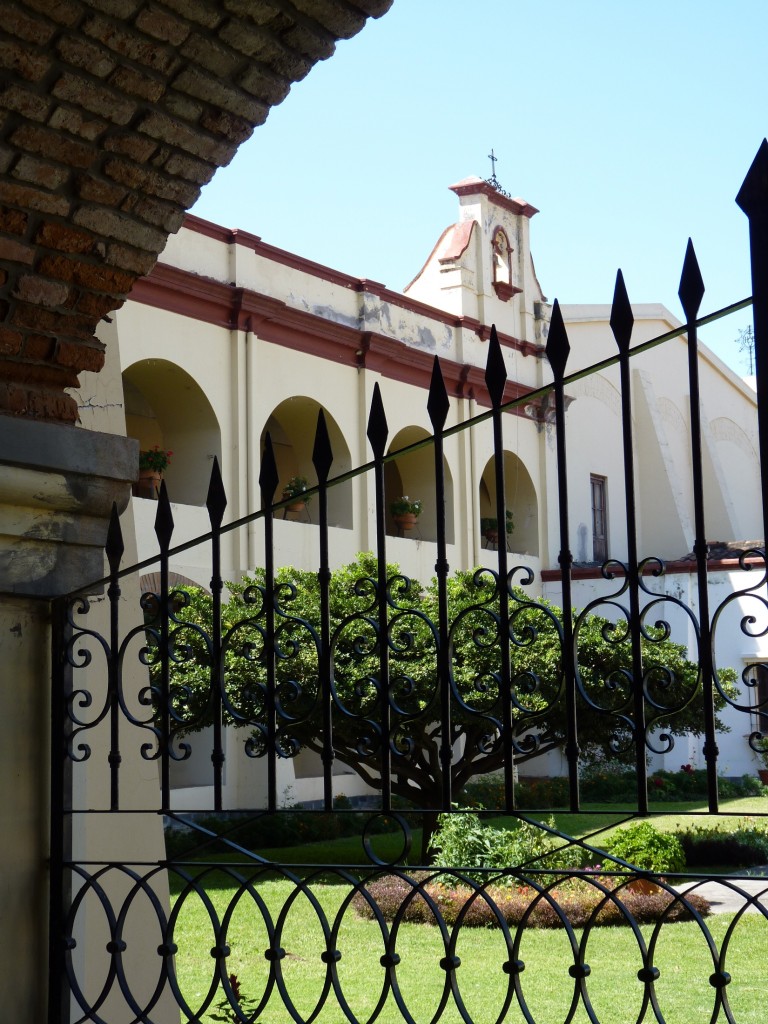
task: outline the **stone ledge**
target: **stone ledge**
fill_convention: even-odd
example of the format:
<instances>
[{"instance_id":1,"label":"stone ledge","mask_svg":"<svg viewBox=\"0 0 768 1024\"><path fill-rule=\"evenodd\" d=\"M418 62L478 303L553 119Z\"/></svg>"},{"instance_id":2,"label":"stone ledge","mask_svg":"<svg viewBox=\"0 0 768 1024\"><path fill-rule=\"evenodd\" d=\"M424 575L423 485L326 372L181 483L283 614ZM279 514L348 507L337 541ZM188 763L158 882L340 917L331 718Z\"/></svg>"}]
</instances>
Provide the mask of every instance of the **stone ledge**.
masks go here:
<instances>
[{"instance_id":1,"label":"stone ledge","mask_svg":"<svg viewBox=\"0 0 768 1024\"><path fill-rule=\"evenodd\" d=\"M0 593L50 599L70 592L104 576L103 552L113 501L121 513L127 505L138 470L138 441L66 425L0 416Z\"/></svg>"}]
</instances>

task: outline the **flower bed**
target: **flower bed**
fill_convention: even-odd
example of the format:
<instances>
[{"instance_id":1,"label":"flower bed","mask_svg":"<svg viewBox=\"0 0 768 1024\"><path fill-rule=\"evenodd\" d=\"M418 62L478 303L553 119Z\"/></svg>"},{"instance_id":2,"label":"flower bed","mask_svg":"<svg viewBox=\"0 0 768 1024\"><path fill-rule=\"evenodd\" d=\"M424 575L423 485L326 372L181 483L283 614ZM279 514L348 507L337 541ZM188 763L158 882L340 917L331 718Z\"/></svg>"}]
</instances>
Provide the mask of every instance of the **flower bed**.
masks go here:
<instances>
[{"instance_id":1,"label":"flower bed","mask_svg":"<svg viewBox=\"0 0 768 1024\"><path fill-rule=\"evenodd\" d=\"M670 922L692 919L694 910L703 916L709 915L710 905L703 897L693 894L684 898L662 887L651 893L634 890L625 878L592 875L594 881L576 877L565 877L542 894L522 879L511 885L489 884L475 888L448 880L446 875L422 875L406 876L391 874L380 877L364 886L368 896L358 892L352 902L359 915L370 920L375 916L371 900L386 920L392 922L402 909L401 920L417 923L436 924L436 916L428 901L432 900L447 926L452 926L461 917L461 924L470 927L498 927L500 919L513 927L524 921L525 927L544 928L562 928L566 921L573 927L627 925L633 920L638 923Z\"/></svg>"}]
</instances>

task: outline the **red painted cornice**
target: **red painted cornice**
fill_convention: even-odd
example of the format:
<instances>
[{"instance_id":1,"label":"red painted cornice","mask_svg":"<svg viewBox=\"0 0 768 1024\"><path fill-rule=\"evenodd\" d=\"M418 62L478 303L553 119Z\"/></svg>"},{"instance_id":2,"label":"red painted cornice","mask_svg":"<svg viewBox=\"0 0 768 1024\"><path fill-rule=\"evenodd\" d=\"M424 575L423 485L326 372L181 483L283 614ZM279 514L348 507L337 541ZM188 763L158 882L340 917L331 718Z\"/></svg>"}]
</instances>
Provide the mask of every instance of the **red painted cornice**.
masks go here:
<instances>
[{"instance_id":1,"label":"red painted cornice","mask_svg":"<svg viewBox=\"0 0 768 1024\"><path fill-rule=\"evenodd\" d=\"M474 318L455 315L392 290L379 282L354 277L263 242L260 237L241 230L232 230L187 213L183 227L227 245L234 244L246 246L257 254L273 262L310 275L356 292L367 292L386 302L449 326L472 330L484 341L489 337L491 327L482 324ZM541 358L544 353L543 347L518 339L511 335L498 332L499 341L504 346L516 349L523 355Z\"/></svg>"},{"instance_id":2,"label":"red painted cornice","mask_svg":"<svg viewBox=\"0 0 768 1024\"><path fill-rule=\"evenodd\" d=\"M458 183L448 187L459 197L481 194L485 195L496 205L516 215L520 215L530 218L540 211L523 200L510 198L503 195L485 181L478 179Z\"/></svg>"},{"instance_id":3,"label":"red painted cornice","mask_svg":"<svg viewBox=\"0 0 768 1024\"><path fill-rule=\"evenodd\" d=\"M290 306L281 300L246 289L218 282L163 263L157 263L150 274L136 282L130 296L130 300L230 330L252 331L262 340L357 368L370 368L386 377L428 389L433 367L433 355L377 333L357 329ZM483 368L441 359L443 375L449 393L458 398L470 398L485 406L490 406ZM509 401L529 393L529 387L508 380L503 400ZM468 326L482 336L489 330L475 321L457 318L457 323ZM522 407L513 411L527 416Z\"/></svg>"}]
</instances>

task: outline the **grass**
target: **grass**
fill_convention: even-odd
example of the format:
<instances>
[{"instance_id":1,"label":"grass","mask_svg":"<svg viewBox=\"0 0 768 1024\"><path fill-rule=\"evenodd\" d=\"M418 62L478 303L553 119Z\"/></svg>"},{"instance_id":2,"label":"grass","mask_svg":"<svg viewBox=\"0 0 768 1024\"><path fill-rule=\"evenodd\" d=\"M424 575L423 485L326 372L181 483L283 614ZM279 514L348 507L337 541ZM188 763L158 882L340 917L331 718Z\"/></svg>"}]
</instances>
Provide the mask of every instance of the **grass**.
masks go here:
<instances>
[{"instance_id":1,"label":"grass","mask_svg":"<svg viewBox=\"0 0 768 1024\"><path fill-rule=\"evenodd\" d=\"M263 912L248 892L238 901L228 923L226 941L231 951L223 971L237 974L249 1014L268 990L269 966L263 951L270 945L266 920L276 924L283 913L278 940L286 954L279 964L280 984L304 1020L322 1003L317 1024L341 1024L346 1020L333 990L323 996L327 970L319 955L326 947L324 931L308 893L338 933L334 945L343 954L337 966L340 989L358 1021L367 1021L385 991L385 970L378 962L385 946L377 924L362 920L343 902L348 892L343 887L318 884L297 896L290 882L269 880L257 886ZM653 959L661 974L655 988L666 1024L704 1024L711 1021L715 998L709 979L715 967L705 937L694 922L662 926ZM636 978L643 961L636 937L630 928L594 928L585 944L585 959L592 971L585 985L596 1016L602 1024L627 1024L637 1020L642 1004L643 985ZM567 971L575 959L566 932L528 929L522 935L517 955L526 965L520 979L523 995L535 1022L552 1022L565 1020L575 987ZM509 957L502 932L497 929L465 929L459 933L456 951L462 962L456 973L458 988L473 1022L491 1024L499 1019L511 983L501 966ZM181 904L175 938L179 950L175 958L178 986L193 1019L214 1023L230 1017L201 1012L208 993L214 991L213 1006L221 996L214 961L208 952L216 941L216 931L200 899L192 895ZM396 950L401 959L396 971L397 986L404 1005L418 1024L432 1020L443 995L446 976L439 963L446 951L438 927L406 923L397 932ZM729 944L724 966L734 979L727 989L734 1017L741 1024L762 1024L765 1018L764 994L768 980L768 921L752 913L739 920ZM273 1024L288 1024L292 1020L279 987L274 987L258 1019ZM214 913L222 920L234 891L222 888L209 894ZM719 949L732 920L722 915L706 922ZM397 1024L404 1019L390 990L379 1022ZM440 1020L445 1024L459 1024L461 1018L451 996ZM505 1024L523 1024L524 1017L515 998L504 1018ZM587 1014L580 1005L573 1021L586 1024ZM647 942L653 929L643 927L642 933ZM643 1019L655 1020L649 1005Z\"/></svg>"},{"instance_id":2,"label":"grass","mask_svg":"<svg viewBox=\"0 0 768 1024\"><path fill-rule=\"evenodd\" d=\"M743 816L768 813L768 801L757 796L723 801L722 810L727 817L707 814L707 804L700 801L651 804L653 825L665 832L698 824L704 825L731 820L735 825ZM359 835L337 839L254 851L271 862L290 865L318 865L328 863L347 865L368 864ZM598 845L626 820L633 810L629 805L587 804L578 815L563 810L547 811L523 811L525 815L536 820L547 820L552 816L559 831L577 838L588 836L600 831L593 844ZM422 830L416 826L412 830L411 854L403 861L400 857L402 850L402 836L393 834L375 835L372 840L373 851L384 861L415 864L419 862ZM498 827L513 825L516 819L509 816L495 816L492 823ZM238 861L239 855L211 855L210 860ZM419 820L419 815L410 815L412 823Z\"/></svg>"},{"instance_id":3,"label":"grass","mask_svg":"<svg viewBox=\"0 0 768 1024\"><path fill-rule=\"evenodd\" d=\"M235 1020L228 1008L216 1008L223 994L211 948L225 941L231 950L220 970L238 975L246 1015L270 1024L289 1024L294 1020L285 1005L292 1001L301 1020L311 1018L319 1024L343 1024L346 1018L319 954L329 945L343 954L337 965L338 986L355 1020L368 1021L382 998L380 1024L398 1024L405 1019L393 991L385 988L386 971L379 962L386 945L378 924L361 919L344 903L351 890L337 877L313 876L308 865L327 863L358 865L366 863L359 837L261 851L273 863L304 865L305 889L263 872L251 887L238 892L229 873L213 870L205 882L210 911L194 891L182 895L178 878L172 878L172 891L178 914L174 938L179 950L174 959L179 991L187 1006L181 1018L211 1024ZM711 1024L716 995L708 980L715 967L706 935L695 922L667 924L659 929L652 962L662 971L655 989L663 1019L670 1024ZM591 969L585 988L599 1024L627 1024L637 1021L642 1008L643 988L636 975L643 964L639 943L631 928L594 928L585 941L585 959ZM502 930L465 928L457 934L455 953L462 959L455 981L472 1022L494 1024L502 1013L505 1024L523 1024L525 1017L502 964L510 958ZM447 951L439 927L404 923L397 931L396 950L401 959L393 974L399 1000L417 1024L431 1022L448 992L440 1024L459 1024L462 1020L439 962ZM527 965L520 977L521 992L533 1020L542 1024L566 1019L576 984L567 972L575 960L566 931L523 930L516 956ZM733 978L726 991L734 1019L741 1024L762 1024L765 1018L764 993L768 984L768 919L751 913L738 919L728 940L724 968ZM609 826L612 831L630 812L625 806L590 806L581 815L553 811L557 829L580 837ZM712 820L700 802L656 805L653 824L667 830ZM765 813L764 799L746 798L726 802L722 809L736 821L746 814ZM734 918L722 914L705 922L717 956ZM402 851L401 837L381 834L373 839L377 856L394 861ZM264 952L271 944L285 949L272 982ZM588 1014L580 1004L572 1020L577 1024L587 1024ZM420 829L413 830L413 861L420 848ZM649 1004L641 1019L649 1022L656 1019ZM654 931L650 926L639 930L647 943ZM550 813L530 812L531 817L548 818Z\"/></svg>"}]
</instances>

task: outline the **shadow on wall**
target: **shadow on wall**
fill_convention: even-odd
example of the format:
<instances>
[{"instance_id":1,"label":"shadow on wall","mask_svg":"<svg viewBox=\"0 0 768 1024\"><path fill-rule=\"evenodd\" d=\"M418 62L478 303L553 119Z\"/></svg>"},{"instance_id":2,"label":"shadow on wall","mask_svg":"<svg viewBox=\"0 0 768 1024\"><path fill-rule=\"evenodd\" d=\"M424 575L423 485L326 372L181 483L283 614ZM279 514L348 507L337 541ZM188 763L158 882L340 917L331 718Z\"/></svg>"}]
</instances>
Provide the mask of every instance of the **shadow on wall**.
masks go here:
<instances>
[{"instance_id":1,"label":"shadow on wall","mask_svg":"<svg viewBox=\"0 0 768 1024\"><path fill-rule=\"evenodd\" d=\"M308 397L296 396L282 402L271 412L260 437L260 452L264 451L266 432L270 433L279 476L276 500L280 500L283 489L292 478L299 477L306 479L308 487L316 486L317 478L312 461L312 457L319 410L323 409L333 455L333 461L330 472L332 478L352 469L351 454L339 426L329 412L317 401ZM352 483L347 481L328 490L328 526L351 529L353 525L352 498ZM313 516L313 510L310 504L308 515Z\"/></svg>"},{"instance_id":2,"label":"shadow on wall","mask_svg":"<svg viewBox=\"0 0 768 1024\"><path fill-rule=\"evenodd\" d=\"M174 452L164 475L170 499L176 503L203 506L206 500L213 459L217 457L221 466L221 434L218 421L211 405L198 383L185 371L170 361L150 359L137 362L123 372L127 435L139 441L141 450L149 450L156 446Z\"/></svg>"},{"instance_id":3,"label":"shadow on wall","mask_svg":"<svg viewBox=\"0 0 768 1024\"><path fill-rule=\"evenodd\" d=\"M398 535L399 531L390 511L391 502L402 496L408 496L411 500L419 499L424 503L414 535L418 540L437 541L437 524L436 520L434 450L431 444L384 464L385 499L387 534ZM445 481L446 543L454 543L455 534L454 517L454 496L453 479L445 456L443 462ZM403 429L396 434L387 452L393 452L430 437L429 433L421 427L411 426Z\"/></svg>"},{"instance_id":4,"label":"shadow on wall","mask_svg":"<svg viewBox=\"0 0 768 1024\"><path fill-rule=\"evenodd\" d=\"M534 485L524 464L513 452L504 451L504 464L505 506L512 514L513 529L508 539L508 547L514 552L535 556L539 554L538 504ZM481 478L479 490L480 510L481 519L496 518L496 489L494 460L490 459L485 465Z\"/></svg>"}]
</instances>

